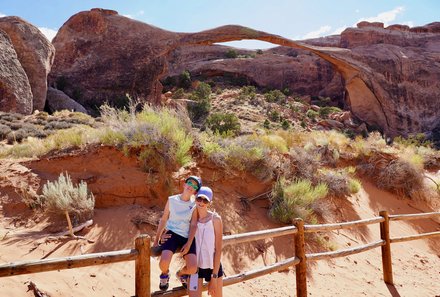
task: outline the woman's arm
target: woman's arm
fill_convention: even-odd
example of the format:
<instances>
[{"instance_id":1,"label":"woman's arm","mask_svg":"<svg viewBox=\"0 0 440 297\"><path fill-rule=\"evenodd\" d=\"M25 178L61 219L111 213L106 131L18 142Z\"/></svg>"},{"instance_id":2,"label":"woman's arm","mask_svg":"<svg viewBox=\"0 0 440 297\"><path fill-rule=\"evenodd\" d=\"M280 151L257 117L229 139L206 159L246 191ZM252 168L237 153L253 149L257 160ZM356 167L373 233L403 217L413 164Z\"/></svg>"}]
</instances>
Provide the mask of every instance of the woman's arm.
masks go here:
<instances>
[{"instance_id":1,"label":"woman's arm","mask_svg":"<svg viewBox=\"0 0 440 297\"><path fill-rule=\"evenodd\" d=\"M164 230L168 219L170 214L169 207L169 203L168 200L165 206L163 214L160 220L156 234L154 241L153 246L157 246L159 243L159 241Z\"/></svg>"},{"instance_id":2,"label":"woman's arm","mask_svg":"<svg viewBox=\"0 0 440 297\"><path fill-rule=\"evenodd\" d=\"M223 230L223 226L221 217L220 216L216 214L213 218L214 229L215 237L215 243L214 262L213 273L218 275L220 265L222 250Z\"/></svg>"}]
</instances>

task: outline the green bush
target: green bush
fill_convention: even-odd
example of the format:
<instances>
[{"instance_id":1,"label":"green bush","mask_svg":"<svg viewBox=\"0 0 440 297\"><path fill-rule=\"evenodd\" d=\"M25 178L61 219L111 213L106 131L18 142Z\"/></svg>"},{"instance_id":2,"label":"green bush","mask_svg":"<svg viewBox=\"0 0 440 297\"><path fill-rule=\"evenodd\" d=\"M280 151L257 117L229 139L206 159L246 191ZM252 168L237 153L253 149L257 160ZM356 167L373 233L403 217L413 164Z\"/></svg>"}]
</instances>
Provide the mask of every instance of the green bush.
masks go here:
<instances>
[{"instance_id":1,"label":"green bush","mask_svg":"<svg viewBox=\"0 0 440 297\"><path fill-rule=\"evenodd\" d=\"M311 119L313 120L317 118L319 114L318 112L311 109L310 109L306 112L306 116Z\"/></svg>"},{"instance_id":2,"label":"green bush","mask_svg":"<svg viewBox=\"0 0 440 297\"><path fill-rule=\"evenodd\" d=\"M6 125L0 124L0 138L1 140L6 139L7 135L11 132L11 128L10 127Z\"/></svg>"},{"instance_id":3,"label":"green bush","mask_svg":"<svg viewBox=\"0 0 440 297\"><path fill-rule=\"evenodd\" d=\"M240 99L247 100L251 100L255 98L256 96L256 88L253 86L243 86L240 91L240 96L239 94Z\"/></svg>"},{"instance_id":4,"label":"green bush","mask_svg":"<svg viewBox=\"0 0 440 297\"><path fill-rule=\"evenodd\" d=\"M263 127L266 129L270 129L270 121L267 119L266 118L263 124Z\"/></svg>"},{"instance_id":5,"label":"green bush","mask_svg":"<svg viewBox=\"0 0 440 297\"><path fill-rule=\"evenodd\" d=\"M223 113L214 113L209 116L207 120L207 127L211 129L213 131L222 134L227 134L231 133L235 135L237 135L240 131L240 124L236 115L235 114Z\"/></svg>"},{"instance_id":6,"label":"green bush","mask_svg":"<svg viewBox=\"0 0 440 297\"><path fill-rule=\"evenodd\" d=\"M191 87L192 82L190 73L188 70L184 70L179 76L178 82L178 86L181 88L187 89Z\"/></svg>"},{"instance_id":7,"label":"green bush","mask_svg":"<svg viewBox=\"0 0 440 297\"><path fill-rule=\"evenodd\" d=\"M269 119L274 122L279 122L280 118L280 113L279 115L278 111L274 110L272 111L271 111L269 115Z\"/></svg>"},{"instance_id":8,"label":"green bush","mask_svg":"<svg viewBox=\"0 0 440 297\"><path fill-rule=\"evenodd\" d=\"M200 122L204 120L208 115L210 111L211 107L211 99L210 97L211 93L211 89L210 85L202 82L197 87L190 96L190 99L196 102L188 104L188 111L190 118L193 122Z\"/></svg>"},{"instance_id":9,"label":"green bush","mask_svg":"<svg viewBox=\"0 0 440 297\"><path fill-rule=\"evenodd\" d=\"M331 106L324 106L326 107L321 107L319 111L319 115L323 118L327 118L329 114L340 112L343 111L340 108Z\"/></svg>"},{"instance_id":10,"label":"green bush","mask_svg":"<svg viewBox=\"0 0 440 297\"><path fill-rule=\"evenodd\" d=\"M280 90L273 90L264 94L266 101L269 102L281 103L285 101L286 97Z\"/></svg>"},{"instance_id":11,"label":"green bush","mask_svg":"<svg viewBox=\"0 0 440 297\"><path fill-rule=\"evenodd\" d=\"M256 53L259 55L263 54L263 50L259 49L258 50L257 48Z\"/></svg>"},{"instance_id":12,"label":"green bush","mask_svg":"<svg viewBox=\"0 0 440 297\"><path fill-rule=\"evenodd\" d=\"M182 88L177 89L172 95L172 98L175 99L179 99L184 98L185 94L184 89Z\"/></svg>"},{"instance_id":13,"label":"green bush","mask_svg":"<svg viewBox=\"0 0 440 297\"><path fill-rule=\"evenodd\" d=\"M238 55L237 51L233 49L229 49L226 53L226 55L225 53L226 58L230 59L234 59L238 57Z\"/></svg>"},{"instance_id":14,"label":"green bush","mask_svg":"<svg viewBox=\"0 0 440 297\"><path fill-rule=\"evenodd\" d=\"M328 189L326 185L321 183L314 186L312 184L309 180L296 180L289 182L283 179L281 179L274 185L271 198L271 205L269 213L272 218L278 221L286 224L290 224L294 218L299 217L307 221L313 221L313 213L312 204L317 200L325 197L328 193Z\"/></svg>"},{"instance_id":15,"label":"green bush","mask_svg":"<svg viewBox=\"0 0 440 297\"><path fill-rule=\"evenodd\" d=\"M282 125L282 129L287 130L291 127L290 126L289 122L285 119L282 121L281 127Z\"/></svg>"}]
</instances>

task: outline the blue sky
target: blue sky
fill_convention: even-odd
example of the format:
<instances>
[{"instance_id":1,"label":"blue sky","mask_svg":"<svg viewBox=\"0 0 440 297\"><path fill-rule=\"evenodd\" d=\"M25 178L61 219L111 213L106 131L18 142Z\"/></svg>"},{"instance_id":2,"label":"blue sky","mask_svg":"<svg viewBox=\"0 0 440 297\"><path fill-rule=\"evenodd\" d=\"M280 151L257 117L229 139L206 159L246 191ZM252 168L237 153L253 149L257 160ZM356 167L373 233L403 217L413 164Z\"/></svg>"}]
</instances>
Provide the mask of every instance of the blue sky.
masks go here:
<instances>
[{"instance_id":1,"label":"blue sky","mask_svg":"<svg viewBox=\"0 0 440 297\"><path fill-rule=\"evenodd\" d=\"M0 16L18 16L37 26L51 40L57 31L68 18L78 12L97 7L116 10L121 14L167 30L181 32L193 32L208 29L227 24L238 24L280 35L296 40L340 33L344 28L353 26L361 20L378 21L383 22L387 25L398 23L413 26L418 26L439 20L440 0L415 0L411 1L381 0L358 1L352 0L310 0L306 1L294 0L219 0L215 1L203 0L100 0L0 0ZM273 45L257 41L242 41L227 43L239 47L266 48Z\"/></svg>"}]
</instances>

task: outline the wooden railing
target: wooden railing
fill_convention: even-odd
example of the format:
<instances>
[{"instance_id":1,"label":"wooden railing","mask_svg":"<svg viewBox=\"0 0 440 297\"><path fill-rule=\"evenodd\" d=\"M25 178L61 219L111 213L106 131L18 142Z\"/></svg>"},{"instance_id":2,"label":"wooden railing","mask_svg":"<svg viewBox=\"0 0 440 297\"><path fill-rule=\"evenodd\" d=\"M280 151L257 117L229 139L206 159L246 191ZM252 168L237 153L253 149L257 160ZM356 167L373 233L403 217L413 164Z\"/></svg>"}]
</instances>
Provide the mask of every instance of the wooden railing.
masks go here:
<instances>
[{"instance_id":1,"label":"wooden railing","mask_svg":"<svg viewBox=\"0 0 440 297\"><path fill-rule=\"evenodd\" d=\"M440 216L440 212L435 212L418 214L390 215L385 211L381 211L379 217L368 219L334 224L306 225L300 218L293 221L294 226L290 226L227 236L223 237L223 245L225 246L280 236L293 235L295 240L295 256L273 264L227 277L223 280L224 286L227 286L295 266L296 272L296 296L301 297L307 296L307 262L312 261L342 257L367 251L381 246L384 281L389 284L393 284L391 253L391 243L395 243L440 236L440 231L394 238L390 238L389 221L411 220L431 218L436 216ZM142 235L135 239L135 248L130 250L124 250L67 257L12 263L0 265L0 277L4 277L25 274L98 265L135 260L135 293L137 297L156 296L186 296L186 291L182 286L165 292L150 292L150 247L151 241L149 235ZM380 240L344 250L309 254L305 254L305 233L310 233L350 228L367 225L380 223ZM204 284L203 290L207 290L207 284Z\"/></svg>"}]
</instances>

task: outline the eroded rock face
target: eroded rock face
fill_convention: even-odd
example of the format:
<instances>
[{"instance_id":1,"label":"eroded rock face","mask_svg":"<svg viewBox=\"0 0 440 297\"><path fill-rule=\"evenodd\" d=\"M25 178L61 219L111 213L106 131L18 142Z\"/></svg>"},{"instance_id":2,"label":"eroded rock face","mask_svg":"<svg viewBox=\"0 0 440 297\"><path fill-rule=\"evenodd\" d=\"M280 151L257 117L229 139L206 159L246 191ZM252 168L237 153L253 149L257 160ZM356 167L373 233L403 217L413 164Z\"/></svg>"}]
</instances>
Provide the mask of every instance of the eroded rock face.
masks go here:
<instances>
[{"instance_id":1,"label":"eroded rock face","mask_svg":"<svg viewBox=\"0 0 440 297\"><path fill-rule=\"evenodd\" d=\"M33 103L30 110L43 110L45 104L47 89L47 76L50 71L54 59L55 49L47 39L36 27L18 17L0 17L0 29L5 31L11 40L21 65L26 73L33 95Z\"/></svg>"},{"instance_id":2,"label":"eroded rock face","mask_svg":"<svg viewBox=\"0 0 440 297\"><path fill-rule=\"evenodd\" d=\"M162 87L158 79L165 71L166 60L165 55L169 47L169 43L176 39L178 34L166 31L119 15L114 11L94 9L90 11L81 12L71 17L60 29L53 41L57 53L53 67L49 77L50 84L61 89L68 95L87 108L95 108L106 101L113 103L121 100L127 93L134 97L150 101L159 104Z\"/></svg>"},{"instance_id":3,"label":"eroded rock face","mask_svg":"<svg viewBox=\"0 0 440 297\"><path fill-rule=\"evenodd\" d=\"M300 43L275 35L239 26L226 26L190 34L169 32L119 15L113 11L95 9L74 15L62 27L53 41L57 54L50 78L51 83L59 88L62 82L64 92L87 107L99 106L105 101L116 101L127 93L156 104L160 103L162 85L158 81L167 74L167 55L178 47L210 45L214 43L246 39L255 39L311 52L330 63L342 78L345 88L344 97L353 114L371 126L375 126L390 136L403 135L414 132L429 132L439 126L439 47L439 22L408 30L399 27L383 28L381 24L362 24L357 28L346 29L341 35L339 45L335 48L338 38ZM261 65L241 60L215 65L213 61L198 60L194 64L195 69L202 71L224 72L241 68L255 80L269 80L275 69L284 69L280 64L292 63L280 56L279 60L266 60L261 57ZM337 88L339 76L326 73L324 81ZM253 75L253 71L267 70L268 74ZM307 63L312 67L316 60L310 58ZM333 47L320 47L312 44L329 45ZM320 68L325 69L326 65L322 63ZM284 61L277 66L276 61Z\"/></svg>"},{"instance_id":4,"label":"eroded rock face","mask_svg":"<svg viewBox=\"0 0 440 297\"><path fill-rule=\"evenodd\" d=\"M169 64L169 76L179 76L185 69L191 73L192 78L197 79L215 78L235 84L251 84L263 88L283 90L287 88L295 94L328 97L338 100L342 99L343 89L342 77L333 68L331 64L308 51L283 47L278 47L263 51L259 55L255 51L245 50L236 50L243 58L227 58L226 54L230 47L216 45L212 46L187 46L179 48L170 55Z\"/></svg>"},{"instance_id":5,"label":"eroded rock face","mask_svg":"<svg viewBox=\"0 0 440 297\"><path fill-rule=\"evenodd\" d=\"M27 76L23 68L18 59L17 54L9 37L4 31L0 30L0 110L7 112L14 112L26 114L30 114L32 111L32 95L31 88L28 81Z\"/></svg>"}]
</instances>

